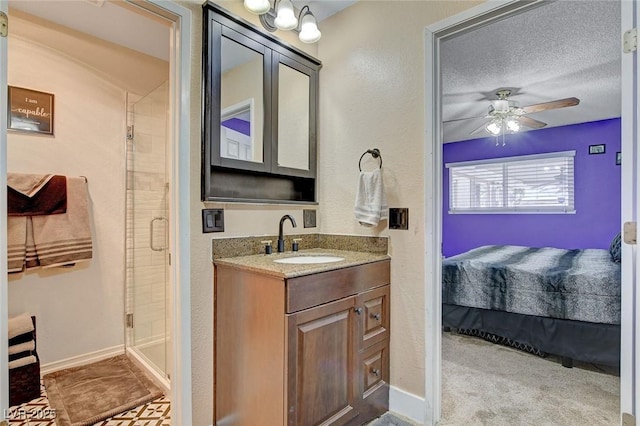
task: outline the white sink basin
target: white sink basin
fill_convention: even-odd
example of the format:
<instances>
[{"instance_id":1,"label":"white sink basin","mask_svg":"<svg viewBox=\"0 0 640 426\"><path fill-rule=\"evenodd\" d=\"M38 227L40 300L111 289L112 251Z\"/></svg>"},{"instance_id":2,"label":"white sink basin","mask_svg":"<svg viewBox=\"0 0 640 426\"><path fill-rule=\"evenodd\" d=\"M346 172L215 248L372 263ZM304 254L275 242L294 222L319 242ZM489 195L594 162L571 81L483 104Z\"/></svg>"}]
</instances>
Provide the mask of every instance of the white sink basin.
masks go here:
<instances>
[{"instance_id":1,"label":"white sink basin","mask_svg":"<svg viewBox=\"0 0 640 426\"><path fill-rule=\"evenodd\" d=\"M273 261L277 263L292 264L316 264L336 262L344 260L344 258L342 257L326 255L302 255L300 256L296 256L276 259Z\"/></svg>"}]
</instances>

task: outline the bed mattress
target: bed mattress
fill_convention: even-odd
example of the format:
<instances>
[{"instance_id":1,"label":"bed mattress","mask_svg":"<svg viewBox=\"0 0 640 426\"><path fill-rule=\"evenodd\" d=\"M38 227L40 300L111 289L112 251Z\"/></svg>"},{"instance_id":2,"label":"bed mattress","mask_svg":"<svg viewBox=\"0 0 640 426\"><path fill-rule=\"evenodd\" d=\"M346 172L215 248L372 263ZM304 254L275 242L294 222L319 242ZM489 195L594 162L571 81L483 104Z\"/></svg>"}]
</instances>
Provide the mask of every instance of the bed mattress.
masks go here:
<instances>
[{"instance_id":1,"label":"bed mattress","mask_svg":"<svg viewBox=\"0 0 640 426\"><path fill-rule=\"evenodd\" d=\"M443 302L448 304L545 317L609 324L620 324L620 264L613 262L608 251L601 249L568 250L553 248L537 248L503 245L483 246L443 260Z\"/></svg>"}]
</instances>

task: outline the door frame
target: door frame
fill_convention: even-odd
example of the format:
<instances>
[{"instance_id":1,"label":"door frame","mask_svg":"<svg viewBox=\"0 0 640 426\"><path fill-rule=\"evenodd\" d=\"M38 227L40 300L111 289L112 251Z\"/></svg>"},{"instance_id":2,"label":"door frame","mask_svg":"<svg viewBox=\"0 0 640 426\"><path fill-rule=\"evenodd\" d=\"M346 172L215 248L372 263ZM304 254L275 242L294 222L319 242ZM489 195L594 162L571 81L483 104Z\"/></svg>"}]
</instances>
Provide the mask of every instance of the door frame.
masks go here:
<instances>
[{"instance_id":1,"label":"door frame","mask_svg":"<svg viewBox=\"0 0 640 426\"><path fill-rule=\"evenodd\" d=\"M640 272L638 268L638 252L635 246L622 243L622 271L621 306L622 310L621 327L621 359L620 384L621 398L620 403L621 413L628 413L636 417L640 414L640 403L637 385L640 381L640 357L636 356L636 342L640 341L640 321L635 308L640 305L640 292L635 291L636 283L640 282ZM638 102L639 85L638 74L638 53L634 52L630 54L623 53L621 60L621 78L622 108L621 131L622 143L621 150L624 154L622 160L621 171L622 197L621 222L637 222L640 209L638 174L638 164L640 164L640 154L636 142L638 138L638 119L639 115ZM636 28L640 19L637 0L621 1L621 29L623 33L626 29ZM632 337L625 340L625 336Z\"/></svg>"},{"instance_id":2,"label":"door frame","mask_svg":"<svg viewBox=\"0 0 640 426\"><path fill-rule=\"evenodd\" d=\"M172 22L170 37L170 96L171 114L170 119L171 145L170 190L171 204L170 249L173 259L171 272L172 288L172 327L173 377L171 383L171 416L174 423L187 425L192 423L191 363L190 254L190 103L191 61L191 33L192 15L190 10L173 2L158 0L125 0L129 3L152 13L160 15ZM0 318L8 318L8 303L6 251L6 232L0 232ZM7 114L0 114L0 199L6 200L6 178ZM7 38L0 37L0 105L7 105ZM0 421L4 420L8 407L8 376L0 373ZM0 345L0 371L8 371L8 350L6 345ZM0 229L6 229L6 203L0 203ZM0 319L0 341L7 341L7 321ZM8 14L8 1L0 0L0 11Z\"/></svg>"},{"instance_id":3,"label":"door frame","mask_svg":"<svg viewBox=\"0 0 640 426\"><path fill-rule=\"evenodd\" d=\"M7 241L6 232L0 232L0 342L8 342L8 336L8 289L7 262ZM0 201L0 229L7 230L7 203L5 202L7 195L6 189L7 167L7 114L0 114ZM8 374L4 374L8 369L8 345L0 344L0 391L0 422L4 419L9 406L8 383ZM7 106L7 58L8 38L0 36L0 105ZM0 11L8 15L8 0L0 0Z\"/></svg>"},{"instance_id":4,"label":"door frame","mask_svg":"<svg viewBox=\"0 0 640 426\"><path fill-rule=\"evenodd\" d=\"M491 23L510 15L545 4L545 0L495 0L484 3L429 26L425 28L425 169L425 270L425 400L424 423L432 426L440 421L442 404L442 355L441 351L442 307L442 250L443 183L442 148L442 97L440 67L440 42L456 34ZM637 139L636 119L638 112L635 108L638 86L634 84L633 89L622 90L622 115L623 131L622 151L635 154L623 156L622 173L622 183L631 187L639 159L632 142ZM640 272L634 267L635 249L623 244L623 264L622 289L624 297L622 320L622 336L632 336L640 331L635 325L634 308L634 298L640 299L640 292L633 297L633 273L637 274L640 282ZM637 413L638 403L634 388L634 370L637 375L639 370L634 368L634 338L623 340L621 352L621 412ZM633 201L623 195L622 208L624 220L636 220L635 206L640 211L634 185ZM622 3L622 28L632 28L636 22L630 19L638 12L631 13L630 8L635 9L636 0ZM628 64L631 56L636 57L635 53L627 58L623 55L622 73L623 89L634 81L632 69Z\"/></svg>"},{"instance_id":5,"label":"door frame","mask_svg":"<svg viewBox=\"0 0 640 426\"><path fill-rule=\"evenodd\" d=\"M165 18L171 22L170 41L169 101L171 114L169 120L170 148L171 154L169 175L170 217L169 247L171 262L169 278L172 284L171 328L172 372L170 397L172 422L176 424L192 424L191 350L190 237L190 123L191 31L192 15L190 10L173 2L161 0L126 0L127 2Z\"/></svg>"}]
</instances>

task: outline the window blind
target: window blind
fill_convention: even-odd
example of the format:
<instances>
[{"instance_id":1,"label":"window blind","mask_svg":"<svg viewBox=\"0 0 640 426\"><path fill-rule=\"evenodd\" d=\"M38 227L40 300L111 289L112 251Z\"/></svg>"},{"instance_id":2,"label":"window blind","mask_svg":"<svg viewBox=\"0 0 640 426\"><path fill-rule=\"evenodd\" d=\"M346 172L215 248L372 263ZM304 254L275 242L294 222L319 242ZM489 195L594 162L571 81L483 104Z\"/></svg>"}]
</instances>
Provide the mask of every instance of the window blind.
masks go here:
<instances>
[{"instance_id":1,"label":"window blind","mask_svg":"<svg viewBox=\"0 0 640 426\"><path fill-rule=\"evenodd\" d=\"M449 171L449 213L574 213L574 163L575 151L561 152L446 164Z\"/></svg>"}]
</instances>

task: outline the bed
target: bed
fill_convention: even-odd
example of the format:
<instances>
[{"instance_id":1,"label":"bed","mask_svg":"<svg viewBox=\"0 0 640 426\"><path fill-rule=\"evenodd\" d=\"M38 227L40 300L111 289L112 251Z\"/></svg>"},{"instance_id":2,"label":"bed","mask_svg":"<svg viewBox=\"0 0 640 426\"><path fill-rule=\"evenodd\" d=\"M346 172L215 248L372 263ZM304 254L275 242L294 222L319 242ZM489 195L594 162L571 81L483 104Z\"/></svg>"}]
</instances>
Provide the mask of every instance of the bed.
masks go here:
<instances>
[{"instance_id":1,"label":"bed","mask_svg":"<svg viewBox=\"0 0 640 426\"><path fill-rule=\"evenodd\" d=\"M553 248L538 248L504 245L487 245L443 260L443 326L501 337L563 358L563 365L570 366L573 360L617 367L619 363L620 329L620 264L613 261L609 250L600 249L569 250Z\"/></svg>"}]
</instances>

